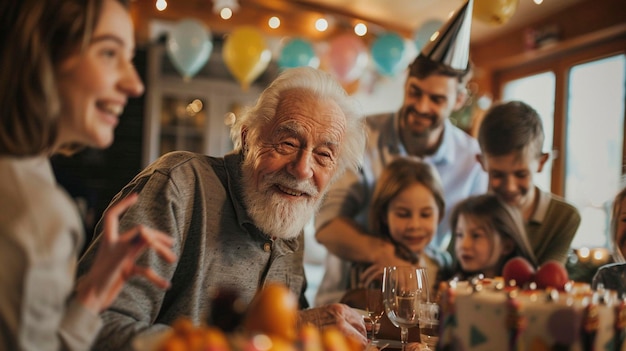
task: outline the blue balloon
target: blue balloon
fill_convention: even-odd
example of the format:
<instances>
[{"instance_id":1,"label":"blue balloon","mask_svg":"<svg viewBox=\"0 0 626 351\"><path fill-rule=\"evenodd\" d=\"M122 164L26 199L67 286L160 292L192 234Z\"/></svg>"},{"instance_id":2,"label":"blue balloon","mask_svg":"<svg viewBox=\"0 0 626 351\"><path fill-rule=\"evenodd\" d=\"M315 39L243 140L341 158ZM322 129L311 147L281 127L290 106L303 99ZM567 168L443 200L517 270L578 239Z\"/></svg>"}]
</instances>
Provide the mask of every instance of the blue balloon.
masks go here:
<instances>
[{"instance_id":1,"label":"blue balloon","mask_svg":"<svg viewBox=\"0 0 626 351\"><path fill-rule=\"evenodd\" d=\"M383 75L394 76L402 67L403 58L405 47L404 40L398 35L394 33L386 33L376 38L371 47L371 54L378 72Z\"/></svg>"},{"instance_id":2,"label":"blue balloon","mask_svg":"<svg viewBox=\"0 0 626 351\"><path fill-rule=\"evenodd\" d=\"M424 47L429 42L432 35L439 30L440 30L444 23L440 20L436 19L430 19L423 23L420 27L414 34L414 40L417 50L421 51Z\"/></svg>"},{"instance_id":3,"label":"blue balloon","mask_svg":"<svg viewBox=\"0 0 626 351\"><path fill-rule=\"evenodd\" d=\"M205 64L209 58L213 47L211 40L211 35L201 22L191 19L186 19L178 22L168 36L166 47L168 55L174 66L184 78L188 79L195 75Z\"/></svg>"},{"instance_id":4,"label":"blue balloon","mask_svg":"<svg viewBox=\"0 0 626 351\"><path fill-rule=\"evenodd\" d=\"M308 66L315 68L319 68L319 59L316 55L312 46L307 40L296 38L287 42L281 50L278 62L280 69Z\"/></svg>"}]
</instances>

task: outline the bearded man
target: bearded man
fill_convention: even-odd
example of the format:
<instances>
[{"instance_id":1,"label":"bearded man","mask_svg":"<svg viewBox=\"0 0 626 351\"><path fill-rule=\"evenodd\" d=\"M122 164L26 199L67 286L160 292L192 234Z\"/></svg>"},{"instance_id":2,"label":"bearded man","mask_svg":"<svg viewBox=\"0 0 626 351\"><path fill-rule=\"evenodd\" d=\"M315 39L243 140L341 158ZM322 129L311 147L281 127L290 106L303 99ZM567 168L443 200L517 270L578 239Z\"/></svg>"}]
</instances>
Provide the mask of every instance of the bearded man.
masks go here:
<instances>
[{"instance_id":1,"label":"bearded man","mask_svg":"<svg viewBox=\"0 0 626 351\"><path fill-rule=\"evenodd\" d=\"M232 123L231 134L235 147L234 151L221 158L186 152L174 152L163 156L135 177L113 200L112 205L134 192L139 193L139 200L120 219L120 231L133 223L142 223L171 234L175 241L173 250L179 257L177 264L165 264L153 253L146 253L140 261L155 273L170 280L172 286L166 291L155 288L145 280L130 280L110 309L101 314L105 324L93 350L131 350L132 340L138 334L162 330L183 315L200 324L210 313L210 297L217 288L226 288L236 291L245 303L249 302L257 291L269 282L282 282L302 298L306 282L303 267L303 227L313 216L329 186L346 168L357 168L365 145L364 126L351 100L340 85L324 72L309 68L295 68L284 72L261 94L256 105ZM353 335L365 345L365 327L361 316L345 305L334 304L300 311L300 322L311 322L321 326L334 324L347 334ZM80 262L79 272L87 271L99 241L98 237ZM301 298L301 308L307 301Z\"/></svg>"}]
</instances>

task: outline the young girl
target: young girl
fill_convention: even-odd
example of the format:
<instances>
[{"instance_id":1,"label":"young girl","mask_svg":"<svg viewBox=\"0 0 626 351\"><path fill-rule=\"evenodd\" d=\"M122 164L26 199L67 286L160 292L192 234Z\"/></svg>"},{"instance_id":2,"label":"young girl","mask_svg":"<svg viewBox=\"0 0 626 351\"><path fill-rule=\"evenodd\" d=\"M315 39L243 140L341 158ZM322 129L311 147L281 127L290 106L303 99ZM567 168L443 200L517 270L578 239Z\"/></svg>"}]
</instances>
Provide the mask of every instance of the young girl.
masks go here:
<instances>
[{"instance_id":1,"label":"young girl","mask_svg":"<svg viewBox=\"0 0 626 351\"><path fill-rule=\"evenodd\" d=\"M455 261L453 272L459 279L466 279L474 275L482 274L489 279L502 274L502 269L507 260L516 256L524 257L534 266L536 266L536 260L528 242L524 228L523 218L518 210L503 202L491 193L477 196L470 197L456 205L451 215L451 227L453 231Z\"/></svg>"},{"instance_id":2,"label":"young girl","mask_svg":"<svg viewBox=\"0 0 626 351\"><path fill-rule=\"evenodd\" d=\"M427 246L437 231L438 224L443 216L445 206L442 186L436 172L430 165L412 158L398 158L389 164L382 173L374 190L369 213L370 235L380 237L393 243L399 264L412 264L426 267L431 286L436 286L437 278L441 267L449 267L452 260L448 253L434 251ZM316 296L316 305L339 301L346 291L366 286L374 279L382 279L383 267L375 264L371 265L358 262L343 262L339 263L335 262L326 267L341 267L341 269L327 269ZM328 254L327 260L340 260L335 256Z\"/></svg>"},{"instance_id":3,"label":"young girl","mask_svg":"<svg viewBox=\"0 0 626 351\"><path fill-rule=\"evenodd\" d=\"M397 256L413 264L426 268L433 291L437 283L441 269L447 267L451 261L449 254L431 249L428 245L437 231L438 225L444 214L445 205L442 185L436 172L429 164L409 158L398 158L387 166L381 175L374 190L369 213L369 223L371 233L384 237L394 244ZM365 269L358 280L362 283L366 283L370 280L379 278L382 274L383 267L373 265Z\"/></svg>"},{"instance_id":4,"label":"young girl","mask_svg":"<svg viewBox=\"0 0 626 351\"><path fill-rule=\"evenodd\" d=\"M435 296L441 272L448 272L452 260L448 252L439 252L427 247L437 232L438 225L444 214L445 205L442 185L435 168L414 158L397 158L385 167L374 189L369 212L369 235L380 237L392 243L395 248L395 254L398 258L398 265L412 265L426 268L430 286L429 296ZM320 303L326 296L342 296L341 302L357 308L366 309L366 295L364 287L380 289L384 266L354 262L348 263L343 266L342 274L332 275L333 271L327 270L317 295L316 303ZM385 315L380 322L379 338L399 339L400 335L399 329L393 326ZM418 341L418 333L414 331L409 333L408 341Z\"/></svg>"}]
</instances>

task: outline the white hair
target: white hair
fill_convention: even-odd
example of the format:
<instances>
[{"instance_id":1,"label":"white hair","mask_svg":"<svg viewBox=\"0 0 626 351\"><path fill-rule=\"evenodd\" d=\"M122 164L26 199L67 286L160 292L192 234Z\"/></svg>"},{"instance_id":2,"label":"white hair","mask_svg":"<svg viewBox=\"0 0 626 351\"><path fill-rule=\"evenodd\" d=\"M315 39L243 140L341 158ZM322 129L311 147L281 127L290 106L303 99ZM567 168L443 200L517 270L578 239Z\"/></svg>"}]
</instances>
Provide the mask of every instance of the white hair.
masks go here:
<instances>
[{"instance_id":1,"label":"white hair","mask_svg":"<svg viewBox=\"0 0 626 351\"><path fill-rule=\"evenodd\" d=\"M333 177L334 181L349 167L356 170L361 163L365 146L366 137L364 124L359 110L353 99L349 96L338 82L328 73L309 67L299 67L285 70L264 90L258 99L255 106L248 109L232 123L230 132L236 152L242 149L242 130L246 128L246 143L253 145L259 142L260 132L264 126L272 122L275 117L278 104L284 92L293 89L301 89L307 91L313 96L321 100L331 99L339 106L346 118L346 132L339 150L337 171Z\"/></svg>"}]
</instances>

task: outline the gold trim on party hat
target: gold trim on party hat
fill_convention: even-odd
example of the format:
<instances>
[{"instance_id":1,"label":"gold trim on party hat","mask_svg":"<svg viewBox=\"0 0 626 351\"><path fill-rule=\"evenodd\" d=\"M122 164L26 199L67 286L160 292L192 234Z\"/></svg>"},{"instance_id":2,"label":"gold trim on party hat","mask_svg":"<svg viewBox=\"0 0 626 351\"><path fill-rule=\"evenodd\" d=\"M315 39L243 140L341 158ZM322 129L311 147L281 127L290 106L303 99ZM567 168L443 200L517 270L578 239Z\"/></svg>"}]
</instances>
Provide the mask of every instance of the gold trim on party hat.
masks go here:
<instances>
[{"instance_id":1,"label":"gold trim on party hat","mask_svg":"<svg viewBox=\"0 0 626 351\"><path fill-rule=\"evenodd\" d=\"M473 10L473 0L468 0L440 29L422 49L419 55L426 57L432 61L445 65L454 70L461 71L466 71L469 63L469 54L472 14Z\"/></svg>"}]
</instances>

